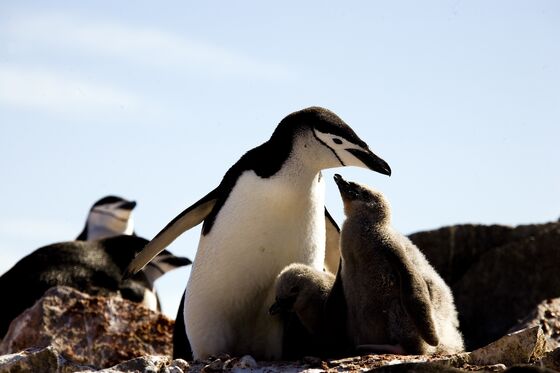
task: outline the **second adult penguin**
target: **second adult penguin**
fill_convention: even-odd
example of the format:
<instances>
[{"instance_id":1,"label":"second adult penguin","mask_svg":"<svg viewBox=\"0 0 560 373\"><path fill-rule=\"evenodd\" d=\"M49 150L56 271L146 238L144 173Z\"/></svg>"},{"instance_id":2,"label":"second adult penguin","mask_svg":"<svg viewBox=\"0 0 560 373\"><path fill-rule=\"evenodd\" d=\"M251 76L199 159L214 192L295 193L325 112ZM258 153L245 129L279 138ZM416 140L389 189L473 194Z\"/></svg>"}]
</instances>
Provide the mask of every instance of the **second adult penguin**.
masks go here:
<instances>
[{"instance_id":1,"label":"second adult penguin","mask_svg":"<svg viewBox=\"0 0 560 373\"><path fill-rule=\"evenodd\" d=\"M349 338L355 347L369 350L411 354L455 353L463 350L463 340L458 328L458 320L451 291L417 247L408 239L394 230L390 224L390 207L383 194L366 186L346 181L339 175L334 176L342 197L346 218L341 231L341 279L347 311L346 327Z\"/></svg>"},{"instance_id":2,"label":"second adult penguin","mask_svg":"<svg viewBox=\"0 0 560 373\"><path fill-rule=\"evenodd\" d=\"M102 198L95 202L89 210L85 225L82 231L75 240L80 241L93 241L120 235L136 235L134 231L134 226L133 209L136 207L137 203L118 196L109 195ZM143 303L149 308L161 311L161 303L155 288L155 281L166 273L177 268L192 264L191 260L185 257L179 257L166 250L159 254L140 272L133 276L133 280L137 281L145 287L145 299Z\"/></svg>"},{"instance_id":3,"label":"second adult penguin","mask_svg":"<svg viewBox=\"0 0 560 373\"><path fill-rule=\"evenodd\" d=\"M106 196L95 202L89 211L84 228L75 240L90 241L120 235L134 235L134 220L132 215L132 211L136 205L136 201L130 201L118 196Z\"/></svg>"},{"instance_id":4,"label":"second adult penguin","mask_svg":"<svg viewBox=\"0 0 560 373\"><path fill-rule=\"evenodd\" d=\"M198 248L185 294L184 313L186 332L196 360L223 353L238 355L250 354L259 359L279 359L282 355L282 322L268 315L268 308L274 301L274 281L282 269L293 262L307 264L318 270L324 269L326 231L324 197L324 182L320 173L322 169L352 165L367 168L387 175L391 173L388 164L374 154L346 123L330 110L312 107L288 115L281 121L268 141L248 152L228 170L219 186L175 218L157 235L131 265L131 271L137 271L183 232L204 221Z\"/></svg>"}]
</instances>

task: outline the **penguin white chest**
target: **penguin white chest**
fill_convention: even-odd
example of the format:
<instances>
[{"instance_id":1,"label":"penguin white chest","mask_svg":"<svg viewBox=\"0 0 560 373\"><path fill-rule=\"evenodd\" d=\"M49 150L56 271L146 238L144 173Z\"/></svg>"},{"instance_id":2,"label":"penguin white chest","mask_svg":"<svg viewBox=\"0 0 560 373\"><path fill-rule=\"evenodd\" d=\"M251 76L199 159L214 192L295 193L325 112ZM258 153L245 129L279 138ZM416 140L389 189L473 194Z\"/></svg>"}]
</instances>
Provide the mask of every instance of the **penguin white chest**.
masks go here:
<instances>
[{"instance_id":1,"label":"penguin white chest","mask_svg":"<svg viewBox=\"0 0 560 373\"><path fill-rule=\"evenodd\" d=\"M322 270L324 260L325 234L324 211L324 186L316 179L307 186L301 186L281 178L262 179L251 171L242 174L227 200L217 215L210 233L201 237L195 263L205 257L212 257L212 267L218 271L221 263L223 270L231 272L233 266L249 270L255 275L260 272L267 277L276 275L271 269L295 262L302 262Z\"/></svg>"},{"instance_id":2,"label":"penguin white chest","mask_svg":"<svg viewBox=\"0 0 560 373\"><path fill-rule=\"evenodd\" d=\"M272 324L279 323L266 312L273 301L272 290L275 278L284 267L294 262L306 263L322 271L325 250L324 186L321 179L315 176L306 183L296 183L283 177L259 178L252 170L242 174L219 212L209 233L201 238L187 288L185 303L185 320L189 339L196 357L223 352L234 352L238 350L270 358L276 356L281 346L281 326ZM210 330L217 326L215 334Z\"/></svg>"}]
</instances>

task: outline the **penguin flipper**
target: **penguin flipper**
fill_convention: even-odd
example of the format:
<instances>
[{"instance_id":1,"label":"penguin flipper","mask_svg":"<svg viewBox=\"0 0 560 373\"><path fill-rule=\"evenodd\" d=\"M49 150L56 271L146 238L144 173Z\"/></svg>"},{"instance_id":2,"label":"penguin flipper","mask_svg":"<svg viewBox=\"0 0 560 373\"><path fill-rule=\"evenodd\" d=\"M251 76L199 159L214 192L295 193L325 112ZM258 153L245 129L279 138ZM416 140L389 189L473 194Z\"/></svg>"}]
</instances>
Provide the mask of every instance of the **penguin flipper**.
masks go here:
<instances>
[{"instance_id":1,"label":"penguin flipper","mask_svg":"<svg viewBox=\"0 0 560 373\"><path fill-rule=\"evenodd\" d=\"M192 262L189 258L176 256L167 250L163 250L160 254L156 255L154 259L145 266L142 272L144 272L149 282L153 285L156 280L163 275L168 272L175 269L180 267L185 266L192 264Z\"/></svg>"},{"instance_id":2,"label":"penguin flipper","mask_svg":"<svg viewBox=\"0 0 560 373\"><path fill-rule=\"evenodd\" d=\"M127 268L127 276L135 274L139 271L157 255L162 251L180 235L189 229L201 223L212 211L217 201L217 193L215 189L182 212L176 217L152 239L134 259Z\"/></svg>"},{"instance_id":3,"label":"penguin flipper","mask_svg":"<svg viewBox=\"0 0 560 373\"><path fill-rule=\"evenodd\" d=\"M431 346L438 346L439 340L428 285L419 272L414 267L412 263L401 250L392 251L388 250L388 258L399 274L401 290L401 298L403 306L409 316L412 320L422 338Z\"/></svg>"},{"instance_id":4,"label":"penguin flipper","mask_svg":"<svg viewBox=\"0 0 560 373\"><path fill-rule=\"evenodd\" d=\"M325 270L333 274L337 273L341 255L340 252L340 229L337 224L328 211L325 206L325 214L326 236L326 245L324 266Z\"/></svg>"},{"instance_id":5,"label":"penguin flipper","mask_svg":"<svg viewBox=\"0 0 560 373\"><path fill-rule=\"evenodd\" d=\"M407 311L407 312L412 319L423 339L431 346L437 346L439 343L439 338L437 331L433 313L433 308L431 304L428 290L426 285L422 278L419 278L414 287L416 288L412 292L411 296L406 296L403 302Z\"/></svg>"}]
</instances>

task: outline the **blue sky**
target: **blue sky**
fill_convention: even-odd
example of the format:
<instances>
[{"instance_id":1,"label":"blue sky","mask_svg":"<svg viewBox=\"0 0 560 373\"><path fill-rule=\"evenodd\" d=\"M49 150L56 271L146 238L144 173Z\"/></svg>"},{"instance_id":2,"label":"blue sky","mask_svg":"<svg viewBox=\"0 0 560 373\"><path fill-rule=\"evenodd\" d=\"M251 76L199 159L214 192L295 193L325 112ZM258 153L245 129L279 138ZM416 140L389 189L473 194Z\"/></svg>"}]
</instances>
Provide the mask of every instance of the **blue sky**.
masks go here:
<instances>
[{"instance_id":1,"label":"blue sky","mask_svg":"<svg viewBox=\"0 0 560 373\"><path fill-rule=\"evenodd\" d=\"M150 239L174 216L217 185L225 171L247 150L267 140L278 122L288 113L314 104L337 112L393 169L392 178L355 168L327 170L327 205L339 223L344 219L339 197L331 177L335 173L379 188L391 199L394 226L405 234L458 223L515 224L546 222L560 218L560 42L559 1L455 1L271 2L243 1L231 2L63 1L0 2L0 206L0 273L8 269L19 259L42 245L72 239L81 231L90 205L105 194L116 194L139 202L135 212L137 233ZM165 312L173 317L189 271L179 270L158 281ZM172 252L194 258L200 229L191 230L169 247Z\"/></svg>"}]
</instances>

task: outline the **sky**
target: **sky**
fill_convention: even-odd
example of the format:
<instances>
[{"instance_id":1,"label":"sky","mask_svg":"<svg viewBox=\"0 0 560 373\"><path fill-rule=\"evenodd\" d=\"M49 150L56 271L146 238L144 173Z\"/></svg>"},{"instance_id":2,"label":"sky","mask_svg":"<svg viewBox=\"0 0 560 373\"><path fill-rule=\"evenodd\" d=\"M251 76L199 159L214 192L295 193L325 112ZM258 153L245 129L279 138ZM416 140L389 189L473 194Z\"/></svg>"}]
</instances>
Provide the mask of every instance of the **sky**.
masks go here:
<instances>
[{"instance_id":1,"label":"sky","mask_svg":"<svg viewBox=\"0 0 560 373\"><path fill-rule=\"evenodd\" d=\"M374 186L385 193L392 205L394 227L405 234L463 223L514 225L555 221L560 217L560 2L556 1L301 1L264 2L258 1L212 2L160 1L0 1L0 244L0 274L38 247L75 238L82 229L90 206L99 198L111 194L135 200L136 233L150 239L176 215L217 186L226 170L245 152L267 140L280 120L291 112L316 104L336 112L394 171L390 178L362 168L326 169L327 207L340 225L344 219L340 198L331 175L338 172L348 179ZM157 285L165 314L174 317L190 269L179 269L158 280ZM174 254L194 258L200 230L197 226L168 247Z\"/></svg>"}]
</instances>

